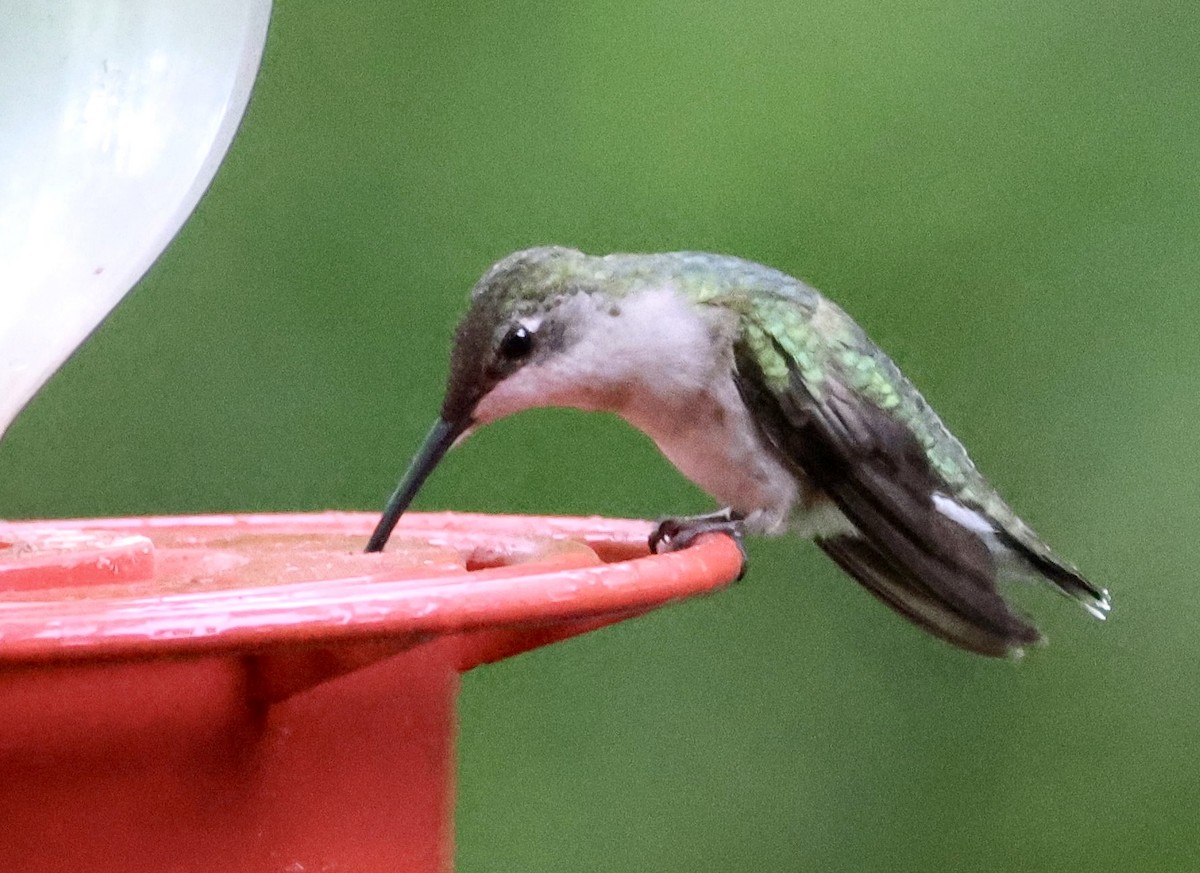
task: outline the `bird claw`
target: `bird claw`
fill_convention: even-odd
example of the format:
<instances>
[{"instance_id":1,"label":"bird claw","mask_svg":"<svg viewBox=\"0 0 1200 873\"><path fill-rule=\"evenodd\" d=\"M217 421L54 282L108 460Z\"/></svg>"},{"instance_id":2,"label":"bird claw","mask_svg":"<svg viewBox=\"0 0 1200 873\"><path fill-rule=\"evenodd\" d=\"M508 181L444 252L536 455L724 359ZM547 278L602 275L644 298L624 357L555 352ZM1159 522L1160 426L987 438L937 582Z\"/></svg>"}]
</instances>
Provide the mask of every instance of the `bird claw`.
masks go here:
<instances>
[{"instance_id":1,"label":"bird claw","mask_svg":"<svg viewBox=\"0 0 1200 873\"><path fill-rule=\"evenodd\" d=\"M742 555L742 570L737 579L744 577L748 563L748 556L743 542L742 517L731 510L724 510L715 514L680 518L670 518L662 520L649 538L649 549L654 554L662 554L687 548L700 536L710 533L722 533L732 537Z\"/></svg>"},{"instance_id":2,"label":"bird claw","mask_svg":"<svg viewBox=\"0 0 1200 873\"><path fill-rule=\"evenodd\" d=\"M693 542L700 532L694 529L688 530L684 519L665 519L660 522L655 530L649 537L649 547L651 552L655 554L661 554L685 548Z\"/></svg>"}]
</instances>

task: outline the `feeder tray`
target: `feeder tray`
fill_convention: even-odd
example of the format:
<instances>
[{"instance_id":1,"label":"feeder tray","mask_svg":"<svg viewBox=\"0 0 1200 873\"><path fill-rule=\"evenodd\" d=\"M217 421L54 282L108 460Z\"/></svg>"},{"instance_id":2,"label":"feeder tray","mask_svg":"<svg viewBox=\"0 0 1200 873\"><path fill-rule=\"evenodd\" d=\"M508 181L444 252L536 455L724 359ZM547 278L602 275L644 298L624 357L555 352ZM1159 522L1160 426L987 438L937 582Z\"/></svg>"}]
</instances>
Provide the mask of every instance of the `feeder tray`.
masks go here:
<instances>
[{"instance_id":1,"label":"feeder tray","mask_svg":"<svg viewBox=\"0 0 1200 873\"><path fill-rule=\"evenodd\" d=\"M5 871L220 871L224 873L336 871L443 871L451 869L455 707L459 672L722 587L741 572L741 553L731 539L714 534L677 553L648 555L649 523L626 520L406 514L387 551L370 556L359 551L377 516L357 513L24 522L0 526L0 853Z\"/></svg>"}]
</instances>

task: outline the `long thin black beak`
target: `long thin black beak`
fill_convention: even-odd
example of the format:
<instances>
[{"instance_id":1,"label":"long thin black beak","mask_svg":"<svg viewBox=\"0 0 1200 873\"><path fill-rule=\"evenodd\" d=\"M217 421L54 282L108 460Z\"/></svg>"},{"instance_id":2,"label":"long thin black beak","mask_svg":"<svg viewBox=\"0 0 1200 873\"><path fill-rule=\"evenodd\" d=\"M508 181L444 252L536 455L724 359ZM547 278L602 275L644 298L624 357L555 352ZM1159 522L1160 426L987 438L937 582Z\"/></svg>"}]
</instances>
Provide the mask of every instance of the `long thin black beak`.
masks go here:
<instances>
[{"instance_id":1,"label":"long thin black beak","mask_svg":"<svg viewBox=\"0 0 1200 873\"><path fill-rule=\"evenodd\" d=\"M407 509L428 477L458 437L466 431L471 423L469 418L458 422L449 422L440 417L430 431L389 500L366 548L367 553L382 551L400 517Z\"/></svg>"}]
</instances>

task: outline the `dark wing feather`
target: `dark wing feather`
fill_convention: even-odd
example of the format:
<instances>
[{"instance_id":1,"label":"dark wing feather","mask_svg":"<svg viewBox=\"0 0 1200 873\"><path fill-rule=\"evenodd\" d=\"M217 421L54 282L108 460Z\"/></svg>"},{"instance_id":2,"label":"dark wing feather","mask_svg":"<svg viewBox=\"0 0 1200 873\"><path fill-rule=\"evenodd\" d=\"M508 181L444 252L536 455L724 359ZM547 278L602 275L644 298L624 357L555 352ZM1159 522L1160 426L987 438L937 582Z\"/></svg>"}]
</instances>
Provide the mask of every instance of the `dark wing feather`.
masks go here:
<instances>
[{"instance_id":1,"label":"dark wing feather","mask_svg":"<svg viewBox=\"0 0 1200 873\"><path fill-rule=\"evenodd\" d=\"M1006 656L1015 643L1011 634L996 631L993 627L968 620L929 592L924 584L884 555L867 540L856 536L839 536L818 540L818 544L839 566L879 599L918 626L944 640L962 648L979 654L996 657ZM1022 638L1019 643L1036 641L1036 635L1031 638Z\"/></svg>"},{"instance_id":2,"label":"dark wing feather","mask_svg":"<svg viewBox=\"0 0 1200 873\"><path fill-rule=\"evenodd\" d=\"M819 400L797 367L790 367L787 390L773 390L747 350L737 349L735 380L746 401L767 414L757 416L766 439L840 509L863 537L830 537L818 543L838 564L882 600L925 629L954 644L987 655L1004 655L1012 648L1040 640L1037 630L1010 609L996 589L996 568L984 540L938 511L931 496L943 487L915 436L902 422L831 375L822 382Z\"/></svg>"}]
</instances>

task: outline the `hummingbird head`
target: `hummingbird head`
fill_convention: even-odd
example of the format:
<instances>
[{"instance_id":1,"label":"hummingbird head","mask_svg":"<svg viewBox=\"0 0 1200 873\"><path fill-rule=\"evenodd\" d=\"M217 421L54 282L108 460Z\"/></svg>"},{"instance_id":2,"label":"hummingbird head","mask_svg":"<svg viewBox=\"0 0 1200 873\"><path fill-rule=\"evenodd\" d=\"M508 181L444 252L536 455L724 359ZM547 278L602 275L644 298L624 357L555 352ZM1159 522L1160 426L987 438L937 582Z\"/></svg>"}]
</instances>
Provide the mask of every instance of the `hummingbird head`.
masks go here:
<instances>
[{"instance_id":1,"label":"hummingbird head","mask_svg":"<svg viewBox=\"0 0 1200 873\"><path fill-rule=\"evenodd\" d=\"M498 262L481 278L472 291L470 307L455 333L447 388L440 415L389 502L366 550L381 550L400 515L405 511L430 473L455 441L477 426L536 406L612 407L603 395L606 380L595 378L605 367L605 343L600 325L621 315L612 284L596 266L598 260L568 248L544 247L517 252Z\"/></svg>"},{"instance_id":2,"label":"hummingbird head","mask_svg":"<svg viewBox=\"0 0 1200 873\"><path fill-rule=\"evenodd\" d=\"M547 246L518 252L494 264L473 288L470 308L457 328L452 350L449 377L441 414L443 420L467 429L537 405L549 405L556 360L579 334L587 315L581 299L593 290L577 268L587 257L575 250Z\"/></svg>"},{"instance_id":3,"label":"hummingbird head","mask_svg":"<svg viewBox=\"0 0 1200 873\"><path fill-rule=\"evenodd\" d=\"M557 406L618 412L631 421L663 417L663 399L692 396L712 379L713 370L731 366L731 311L695 304L696 287L706 288L743 262L690 253L591 257L570 248L544 247L517 252L498 262L475 284L469 309L456 332L446 393L440 416L392 496L367 550L381 550L396 522L447 450L473 428L532 407Z\"/></svg>"}]
</instances>

